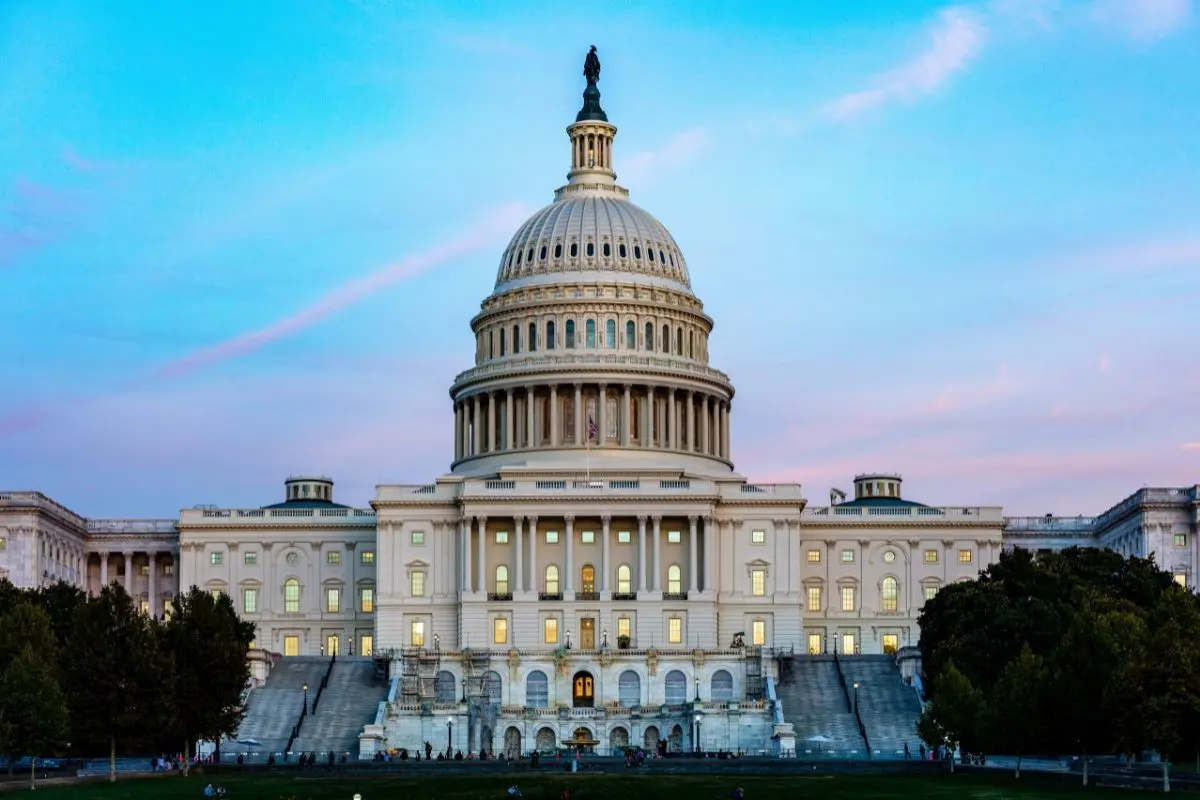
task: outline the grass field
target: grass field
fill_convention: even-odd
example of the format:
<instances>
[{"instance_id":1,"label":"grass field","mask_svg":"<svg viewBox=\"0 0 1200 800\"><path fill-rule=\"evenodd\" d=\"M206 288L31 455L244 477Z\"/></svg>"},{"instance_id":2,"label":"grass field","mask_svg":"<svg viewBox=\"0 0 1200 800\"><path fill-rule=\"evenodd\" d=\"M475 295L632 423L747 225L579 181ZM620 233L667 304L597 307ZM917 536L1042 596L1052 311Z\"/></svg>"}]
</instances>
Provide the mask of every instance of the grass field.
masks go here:
<instances>
[{"instance_id":1,"label":"grass field","mask_svg":"<svg viewBox=\"0 0 1200 800\"><path fill-rule=\"evenodd\" d=\"M202 789L210 780L224 785L231 800L350 800L356 792L365 800L506 800L506 788L515 781L527 800L557 800L563 788L570 787L572 800L731 800L736 787L743 787L746 800L785 800L789 798L819 798L823 800L1064 800L1079 798L1110 800L1147 796L1143 791L1085 789L1028 779L1014 781L1011 776L937 775L777 775L758 777L731 775L622 774L456 775L420 777L390 774L385 776L324 776L310 773L291 776L281 774L220 776L164 777L106 783L38 788L38 800L166 800L203 798Z\"/></svg>"}]
</instances>

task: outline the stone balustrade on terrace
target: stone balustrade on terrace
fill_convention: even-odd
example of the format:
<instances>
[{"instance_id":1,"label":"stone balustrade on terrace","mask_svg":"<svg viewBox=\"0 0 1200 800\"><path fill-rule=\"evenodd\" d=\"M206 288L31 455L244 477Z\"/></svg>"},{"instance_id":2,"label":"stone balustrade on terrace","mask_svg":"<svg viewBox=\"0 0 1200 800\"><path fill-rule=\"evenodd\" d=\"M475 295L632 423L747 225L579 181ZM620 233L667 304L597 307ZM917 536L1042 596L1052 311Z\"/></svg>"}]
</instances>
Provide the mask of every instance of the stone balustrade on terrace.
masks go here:
<instances>
[{"instance_id":1,"label":"stone balustrade on terrace","mask_svg":"<svg viewBox=\"0 0 1200 800\"><path fill-rule=\"evenodd\" d=\"M275 525L284 524L288 521L309 522L331 525L366 526L375 524L376 518L374 509L336 508L264 508L242 509L202 508L185 509L181 511L179 525L225 524L234 523L240 525Z\"/></svg>"},{"instance_id":2,"label":"stone balustrade on terrace","mask_svg":"<svg viewBox=\"0 0 1200 800\"><path fill-rule=\"evenodd\" d=\"M552 371L605 370L613 367L622 370L664 371L682 373L728 385L729 379L728 374L683 357L608 352L600 353L583 349L576 349L558 354L532 354L493 360L459 373L452 384L456 387L490 377L518 373Z\"/></svg>"},{"instance_id":3,"label":"stone balustrade on terrace","mask_svg":"<svg viewBox=\"0 0 1200 800\"><path fill-rule=\"evenodd\" d=\"M859 523L867 519L878 523L917 521L924 523L946 523L969 524L989 523L1002 524L1005 520L1002 507L940 507L918 506L831 506L814 507L809 506L802 513L802 521L814 524Z\"/></svg>"},{"instance_id":4,"label":"stone balustrade on terrace","mask_svg":"<svg viewBox=\"0 0 1200 800\"><path fill-rule=\"evenodd\" d=\"M89 535L173 535L177 533L177 523L175 519L162 518L158 519L144 518L132 518L130 519L88 519L86 526Z\"/></svg>"},{"instance_id":5,"label":"stone balustrade on terrace","mask_svg":"<svg viewBox=\"0 0 1200 800\"><path fill-rule=\"evenodd\" d=\"M803 502L800 484L756 484L714 481L702 478L566 479L501 478L477 482L418 485L388 485L379 487L378 500L382 502L436 502L440 501L501 498L517 496L553 499L594 499L617 500L642 496L691 498L708 500L718 498L728 503L772 501Z\"/></svg>"},{"instance_id":6,"label":"stone balustrade on terrace","mask_svg":"<svg viewBox=\"0 0 1200 800\"><path fill-rule=\"evenodd\" d=\"M39 492L19 491L15 492L0 492L0 508L27 508L33 510L40 510L59 515L80 528L85 526L85 519L65 507Z\"/></svg>"},{"instance_id":7,"label":"stone balustrade on terrace","mask_svg":"<svg viewBox=\"0 0 1200 800\"><path fill-rule=\"evenodd\" d=\"M546 719L557 718L564 715L571 719L601 719L609 717L628 717L635 713L642 715L652 715L660 713L677 714L685 710L698 710L702 713L713 713L734 710L761 712L768 710L769 702L764 700L745 700L741 701L709 701L691 702L681 705L648 705L631 707L614 704L597 707L566 707L536 708L517 705L502 705L499 712L506 717L525 717ZM393 703L389 705L392 713L418 713L422 711L421 703ZM432 705L432 712L461 713L463 702L452 703L436 703Z\"/></svg>"},{"instance_id":8,"label":"stone balustrade on terrace","mask_svg":"<svg viewBox=\"0 0 1200 800\"><path fill-rule=\"evenodd\" d=\"M1048 532L1083 533L1088 534L1094 532L1098 518L1081 516L1073 517L1062 517L1046 516L1044 517L1006 517L1006 533L1035 532L1041 533Z\"/></svg>"}]
</instances>

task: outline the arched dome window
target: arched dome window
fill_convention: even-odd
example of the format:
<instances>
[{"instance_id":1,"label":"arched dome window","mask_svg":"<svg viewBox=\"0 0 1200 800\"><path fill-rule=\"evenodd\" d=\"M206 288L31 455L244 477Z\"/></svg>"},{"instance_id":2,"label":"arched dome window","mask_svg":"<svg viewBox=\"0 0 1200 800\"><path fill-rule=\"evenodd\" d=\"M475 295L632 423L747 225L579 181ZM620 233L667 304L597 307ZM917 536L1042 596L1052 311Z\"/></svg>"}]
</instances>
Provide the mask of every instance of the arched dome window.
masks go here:
<instances>
[{"instance_id":1,"label":"arched dome window","mask_svg":"<svg viewBox=\"0 0 1200 800\"><path fill-rule=\"evenodd\" d=\"M619 257L623 259L627 257L627 249L625 243L619 243Z\"/></svg>"},{"instance_id":2,"label":"arched dome window","mask_svg":"<svg viewBox=\"0 0 1200 800\"><path fill-rule=\"evenodd\" d=\"M606 321L606 335L605 347L608 349L616 349L616 324L615 320L610 319Z\"/></svg>"},{"instance_id":3,"label":"arched dome window","mask_svg":"<svg viewBox=\"0 0 1200 800\"><path fill-rule=\"evenodd\" d=\"M602 251L604 257L611 257L611 246L608 242L604 242Z\"/></svg>"},{"instance_id":4,"label":"arched dome window","mask_svg":"<svg viewBox=\"0 0 1200 800\"><path fill-rule=\"evenodd\" d=\"M520 353L520 325L514 325L512 331L512 338L513 354L516 355Z\"/></svg>"},{"instance_id":5,"label":"arched dome window","mask_svg":"<svg viewBox=\"0 0 1200 800\"><path fill-rule=\"evenodd\" d=\"M587 349L595 349L596 345L596 325L595 320L590 319L585 322L586 339L585 341Z\"/></svg>"},{"instance_id":6,"label":"arched dome window","mask_svg":"<svg viewBox=\"0 0 1200 800\"><path fill-rule=\"evenodd\" d=\"M682 328L677 328L676 335L676 354L683 356L683 347Z\"/></svg>"},{"instance_id":7,"label":"arched dome window","mask_svg":"<svg viewBox=\"0 0 1200 800\"><path fill-rule=\"evenodd\" d=\"M543 261L547 259L547 247L543 244L540 249L539 259Z\"/></svg>"},{"instance_id":8,"label":"arched dome window","mask_svg":"<svg viewBox=\"0 0 1200 800\"><path fill-rule=\"evenodd\" d=\"M647 247L647 256L649 261L652 262L655 260L654 251L652 247Z\"/></svg>"},{"instance_id":9,"label":"arched dome window","mask_svg":"<svg viewBox=\"0 0 1200 800\"><path fill-rule=\"evenodd\" d=\"M635 349L636 345L636 324L631 320L626 322L625 341L626 349Z\"/></svg>"},{"instance_id":10,"label":"arched dome window","mask_svg":"<svg viewBox=\"0 0 1200 800\"><path fill-rule=\"evenodd\" d=\"M554 250L554 258L557 259L562 257L562 247L561 243L556 243Z\"/></svg>"},{"instance_id":11,"label":"arched dome window","mask_svg":"<svg viewBox=\"0 0 1200 800\"><path fill-rule=\"evenodd\" d=\"M534 258L534 251L533 247L529 247L526 260L529 262L532 262Z\"/></svg>"},{"instance_id":12,"label":"arched dome window","mask_svg":"<svg viewBox=\"0 0 1200 800\"><path fill-rule=\"evenodd\" d=\"M500 356L502 357L506 355L506 330L502 328L499 332Z\"/></svg>"},{"instance_id":13,"label":"arched dome window","mask_svg":"<svg viewBox=\"0 0 1200 800\"><path fill-rule=\"evenodd\" d=\"M522 259L522 255L521 251L517 251L516 254L516 265L520 266Z\"/></svg>"},{"instance_id":14,"label":"arched dome window","mask_svg":"<svg viewBox=\"0 0 1200 800\"><path fill-rule=\"evenodd\" d=\"M662 328L662 337L661 348L663 353L670 354L671 346L671 339L669 326L665 323Z\"/></svg>"},{"instance_id":15,"label":"arched dome window","mask_svg":"<svg viewBox=\"0 0 1200 800\"><path fill-rule=\"evenodd\" d=\"M556 322L552 320L547 321L546 338L546 350L554 350L556 347Z\"/></svg>"},{"instance_id":16,"label":"arched dome window","mask_svg":"<svg viewBox=\"0 0 1200 800\"><path fill-rule=\"evenodd\" d=\"M651 352L655 351L654 342L654 336L653 325L650 321L645 323L644 340L644 350Z\"/></svg>"},{"instance_id":17,"label":"arched dome window","mask_svg":"<svg viewBox=\"0 0 1200 800\"><path fill-rule=\"evenodd\" d=\"M634 256L635 260L640 260L642 256L641 255L641 250L640 246L636 245L634 247Z\"/></svg>"},{"instance_id":18,"label":"arched dome window","mask_svg":"<svg viewBox=\"0 0 1200 800\"><path fill-rule=\"evenodd\" d=\"M688 338L688 357L690 358L694 357L694 332L689 331ZM514 353L516 349L516 345L514 343Z\"/></svg>"},{"instance_id":19,"label":"arched dome window","mask_svg":"<svg viewBox=\"0 0 1200 800\"><path fill-rule=\"evenodd\" d=\"M659 249L659 259L660 263L667 264L666 258L662 249Z\"/></svg>"},{"instance_id":20,"label":"arched dome window","mask_svg":"<svg viewBox=\"0 0 1200 800\"><path fill-rule=\"evenodd\" d=\"M586 246L586 256L590 257L594 256L594 243L588 242Z\"/></svg>"},{"instance_id":21,"label":"arched dome window","mask_svg":"<svg viewBox=\"0 0 1200 800\"><path fill-rule=\"evenodd\" d=\"M565 339L566 337L565 347L572 350L575 346L575 320L566 320Z\"/></svg>"},{"instance_id":22,"label":"arched dome window","mask_svg":"<svg viewBox=\"0 0 1200 800\"><path fill-rule=\"evenodd\" d=\"M570 257L577 257L578 253L578 243L573 241L570 245Z\"/></svg>"},{"instance_id":23,"label":"arched dome window","mask_svg":"<svg viewBox=\"0 0 1200 800\"><path fill-rule=\"evenodd\" d=\"M537 322L530 322L528 325L528 352L537 352Z\"/></svg>"},{"instance_id":24,"label":"arched dome window","mask_svg":"<svg viewBox=\"0 0 1200 800\"><path fill-rule=\"evenodd\" d=\"M490 359L495 358L495 338L494 331L488 331L488 358Z\"/></svg>"}]
</instances>

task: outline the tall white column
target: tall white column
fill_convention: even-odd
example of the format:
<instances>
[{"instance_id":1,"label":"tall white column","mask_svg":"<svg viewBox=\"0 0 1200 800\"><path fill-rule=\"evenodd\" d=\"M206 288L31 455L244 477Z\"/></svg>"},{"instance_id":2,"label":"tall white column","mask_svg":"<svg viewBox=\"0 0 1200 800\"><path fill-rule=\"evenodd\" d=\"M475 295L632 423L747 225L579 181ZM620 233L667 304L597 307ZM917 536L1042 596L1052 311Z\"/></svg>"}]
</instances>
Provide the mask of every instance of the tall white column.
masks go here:
<instances>
[{"instance_id":1,"label":"tall white column","mask_svg":"<svg viewBox=\"0 0 1200 800\"><path fill-rule=\"evenodd\" d=\"M714 556L714 535L716 528L712 517L707 516L702 519L704 523L703 534L703 550L704 554L703 573L703 591L708 592L713 591L712 567Z\"/></svg>"},{"instance_id":2,"label":"tall white column","mask_svg":"<svg viewBox=\"0 0 1200 800\"><path fill-rule=\"evenodd\" d=\"M695 417L694 392L689 390L686 394L686 428L687 450L694 453L697 449L697 443Z\"/></svg>"},{"instance_id":3,"label":"tall white column","mask_svg":"<svg viewBox=\"0 0 1200 800\"><path fill-rule=\"evenodd\" d=\"M675 392L674 388L668 388L666 402L667 428L667 441L666 448L671 449L677 449L678 445L677 434Z\"/></svg>"},{"instance_id":4,"label":"tall white column","mask_svg":"<svg viewBox=\"0 0 1200 800\"><path fill-rule=\"evenodd\" d=\"M661 564L660 557L661 551L660 547L661 517L655 515L652 519L653 525L652 542L653 552L652 576L651 591L660 591L661 571Z\"/></svg>"},{"instance_id":5,"label":"tall white column","mask_svg":"<svg viewBox=\"0 0 1200 800\"><path fill-rule=\"evenodd\" d=\"M515 532L516 546L515 553L516 557L515 562L515 570L516 574L513 583L515 592L523 591L524 587L523 552L523 529L524 517L515 516Z\"/></svg>"},{"instance_id":6,"label":"tall white column","mask_svg":"<svg viewBox=\"0 0 1200 800\"><path fill-rule=\"evenodd\" d=\"M646 536L646 527L647 515L638 515L638 550L636 586L638 591L643 593L647 591Z\"/></svg>"},{"instance_id":7,"label":"tall white column","mask_svg":"<svg viewBox=\"0 0 1200 800\"><path fill-rule=\"evenodd\" d=\"M530 448L534 447L537 440L535 437L535 413L536 403L535 390L533 386L526 387L526 416L525 447Z\"/></svg>"},{"instance_id":8,"label":"tall white column","mask_svg":"<svg viewBox=\"0 0 1200 800\"><path fill-rule=\"evenodd\" d=\"M477 562L477 591L482 592L486 591L487 582L486 547L487 534L486 527L487 517L481 516L476 518L478 523Z\"/></svg>"},{"instance_id":9,"label":"tall white column","mask_svg":"<svg viewBox=\"0 0 1200 800\"><path fill-rule=\"evenodd\" d=\"M454 410L455 416L455 426L454 457L457 462L461 457L462 429L462 411L461 404L456 401Z\"/></svg>"},{"instance_id":10,"label":"tall white column","mask_svg":"<svg viewBox=\"0 0 1200 800\"><path fill-rule=\"evenodd\" d=\"M497 406L497 392L492 391L488 393L488 410L487 414L488 440L488 453L494 453L497 448L497 432L499 416Z\"/></svg>"},{"instance_id":11,"label":"tall white column","mask_svg":"<svg viewBox=\"0 0 1200 800\"><path fill-rule=\"evenodd\" d=\"M133 565L133 553L129 551L123 552L125 564L124 585L126 592L132 596L133 592L133 577L132 573Z\"/></svg>"},{"instance_id":12,"label":"tall white column","mask_svg":"<svg viewBox=\"0 0 1200 800\"><path fill-rule=\"evenodd\" d=\"M582 399L582 385L579 383L574 383L574 408L575 412L574 421L574 425L575 447L585 447L584 430L585 432L584 419L585 412Z\"/></svg>"},{"instance_id":13,"label":"tall white column","mask_svg":"<svg viewBox=\"0 0 1200 800\"><path fill-rule=\"evenodd\" d=\"M538 568L537 551L538 527L538 517L534 516L529 516L529 580L525 588L530 591L540 591L540 573Z\"/></svg>"},{"instance_id":14,"label":"tall white column","mask_svg":"<svg viewBox=\"0 0 1200 800\"><path fill-rule=\"evenodd\" d=\"M460 547L462 567L461 586L462 593L468 593L472 591L472 566L471 543L471 521L470 517L464 517L460 522Z\"/></svg>"},{"instance_id":15,"label":"tall white column","mask_svg":"<svg viewBox=\"0 0 1200 800\"><path fill-rule=\"evenodd\" d=\"M689 518L689 592L694 593L698 591L698 558L697 517L693 514Z\"/></svg>"},{"instance_id":16,"label":"tall white column","mask_svg":"<svg viewBox=\"0 0 1200 800\"><path fill-rule=\"evenodd\" d=\"M610 516L605 515L601 517L602 523L602 567L600 592L609 592L610 550Z\"/></svg>"},{"instance_id":17,"label":"tall white column","mask_svg":"<svg viewBox=\"0 0 1200 800\"><path fill-rule=\"evenodd\" d=\"M474 403L474 407L472 423L473 437L473 450L471 455L478 455L482 452L483 446L482 432L483 431L481 405L482 405L481 395L477 394L473 397Z\"/></svg>"},{"instance_id":18,"label":"tall white column","mask_svg":"<svg viewBox=\"0 0 1200 800\"><path fill-rule=\"evenodd\" d=\"M510 387L505 394L506 450L512 451L515 447L514 408L514 395L513 391Z\"/></svg>"},{"instance_id":19,"label":"tall white column","mask_svg":"<svg viewBox=\"0 0 1200 800\"><path fill-rule=\"evenodd\" d=\"M109 584L108 570L109 552L99 552L100 564L100 582L99 589L101 590Z\"/></svg>"},{"instance_id":20,"label":"tall white column","mask_svg":"<svg viewBox=\"0 0 1200 800\"><path fill-rule=\"evenodd\" d=\"M632 417L631 419L631 385L627 383L624 387L622 418L623 423L619 425L620 431L620 439L622 447L628 447L630 442Z\"/></svg>"},{"instance_id":21,"label":"tall white column","mask_svg":"<svg viewBox=\"0 0 1200 800\"><path fill-rule=\"evenodd\" d=\"M148 552L148 559L149 575L148 586L148 598L150 613L151 617L157 617L160 615L157 585L157 554L154 552Z\"/></svg>"},{"instance_id":22,"label":"tall white column","mask_svg":"<svg viewBox=\"0 0 1200 800\"><path fill-rule=\"evenodd\" d=\"M551 445L555 447L559 447L561 440L561 434L559 418L559 407L557 389L557 385L550 385Z\"/></svg>"},{"instance_id":23,"label":"tall white column","mask_svg":"<svg viewBox=\"0 0 1200 800\"><path fill-rule=\"evenodd\" d=\"M607 430L607 421L606 417L607 411L607 384L600 383L597 398L597 411L596 416L597 434L595 444L600 446L606 442Z\"/></svg>"},{"instance_id":24,"label":"tall white column","mask_svg":"<svg viewBox=\"0 0 1200 800\"><path fill-rule=\"evenodd\" d=\"M565 519L565 592L574 593L574 575L573 552L574 546L573 523L573 516L567 515Z\"/></svg>"},{"instance_id":25,"label":"tall white column","mask_svg":"<svg viewBox=\"0 0 1200 800\"><path fill-rule=\"evenodd\" d=\"M722 439L722 447L723 457L727 459L731 458L729 425L730 409L728 402L722 404L722 423L721 427Z\"/></svg>"}]
</instances>

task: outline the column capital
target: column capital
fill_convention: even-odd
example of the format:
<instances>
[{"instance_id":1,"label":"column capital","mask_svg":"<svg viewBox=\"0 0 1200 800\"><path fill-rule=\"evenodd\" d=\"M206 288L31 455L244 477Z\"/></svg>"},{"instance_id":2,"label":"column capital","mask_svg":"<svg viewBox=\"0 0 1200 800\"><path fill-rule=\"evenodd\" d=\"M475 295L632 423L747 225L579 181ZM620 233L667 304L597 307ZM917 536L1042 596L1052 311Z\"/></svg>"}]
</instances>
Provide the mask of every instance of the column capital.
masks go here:
<instances>
[{"instance_id":1,"label":"column capital","mask_svg":"<svg viewBox=\"0 0 1200 800\"><path fill-rule=\"evenodd\" d=\"M644 514L641 514L636 516L640 526L641 525L645 525L648 519L648 515Z\"/></svg>"},{"instance_id":2,"label":"column capital","mask_svg":"<svg viewBox=\"0 0 1200 800\"><path fill-rule=\"evenodd\" d=\"M527 515L526 518L530 525L532 527L536 526L538 520L538 516L534 515Z\"/></svg>"},{"instance_id":3,"label":"column capital","mask_svg":"<svg viewBox=\"0 0 1200 800\"><path fill-rule=\"evenodd\" d=\"M608 384L608 383L603 381L598 383L598 385L601 391L605 390L607 388Z\"/></svg>"},{"instance_id":4,"label":"column capital","mask_svg":"<svg viewBox=\"0 0 1200 800\"><path fill-rule=\"evenodd\" d=\"M713 525L714 521L714 516L710 514L702 516L702 519L706 527Z\"/></svg>"},{"instance_id":5,"label":"column capital","mask_svg":"<svg viewBox=\"0 0 1200 800\"><path fill-rule=\"evenodd\" d=\"M572 525L575 519L574 515L567 514L569 515L564 515L563 519L567 525Z\"/></svg>"},{"instance_id":6,"label":"column capital","mask_svg":"<svg viewBox=\"0 0 1200 800\"><path fill-rule=\"evenodd\" d=\"M698 520L698 515L688 515L689 524L693 527L695 526Z\"/></svg>"},{"instance_id":7,"label":"column capital","mask_svg":"<svg viewBox=\"0 0 1200 800\"><path fill-rule=\"evenodd\" d=\"M602 523L606 528L610 524L611 520L611 515L605 514L600 517Z\"/></svg>"},{"instance_id":8,"label":"column capital","mask_svg":"<svg viewBox=\"0 0 1200 800\"><path fill-rule=\"evenodd\" d=\"M581 390L583 384L582 383L577 381L578 382L573 382L572 387L577 391Z\"/></svg>"},{"instance_id":9,"label":"column capital","mask_svg":"<svg viewBox=\"0 0 1200 800\"><path fill-rule=\"evenodd\" d=\"M662 517L661 515L652 515L651 518L652 522L656 525L658 525L661 523Z\"/></svg>"},{"instance_id":10,"label":"column capital","mask_svg":"<svg viewBox=\"0 0 1200 800\"><path fill-rule=\"evenodd\" d=\"M474 518L477 524L481 526L486 526L486 524L488 517L484 515L474 516Z\"/></svg>"}]
</instances>

